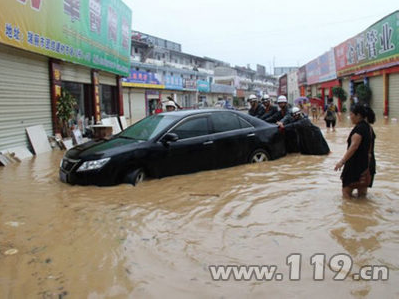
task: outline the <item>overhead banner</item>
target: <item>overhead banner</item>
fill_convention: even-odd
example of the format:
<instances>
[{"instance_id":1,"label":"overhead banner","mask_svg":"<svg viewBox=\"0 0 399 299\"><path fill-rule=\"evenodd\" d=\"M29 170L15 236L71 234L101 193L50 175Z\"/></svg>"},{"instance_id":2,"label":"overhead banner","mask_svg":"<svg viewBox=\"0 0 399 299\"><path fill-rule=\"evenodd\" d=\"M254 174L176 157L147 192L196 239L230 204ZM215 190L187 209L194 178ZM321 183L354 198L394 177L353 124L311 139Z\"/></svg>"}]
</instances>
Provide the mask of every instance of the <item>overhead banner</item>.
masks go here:
<instances>
[{"instance_id":1,"label":"overhead banner","mask_svg":"<svg viewBox=\"0 0 399 299\"><path fill-rule=\"evenodd\" d=\"M1 0L0 19L0 43L5 44L51 57L126 76L129 74L130 62L130 43L132 11L120 0Z\"/></svg>"},{"instance_id":2,"label":"overhead banner","mask_svg":"<svg viewBox=\"0 0 399 299\"><path fill-rule=\"evenodd\" d=\"M210 83L208 81L202 80L197 80L197 90L200 92L206 92L204 93L210 92Z\"/></svg>"},{"instance_id":3,"label":"overhead banner","mask_svg":"<svg viewBox=\"0 0 399 299\"><path fill-rule=\"evenodd\" d=\"M160 80L158 78L157 74L151 73L152 72L137 71L133 69L131 69L129 76L125 78L122 78L122 86L127 87L148 88L162 89L166 87L165 86L161 84Z\"/></svg>"},{"instance_id":4,"label":"overhead banner","mask_svg":"<svg viewBox=\"0 0 399 299\"><path fill-rule=\"evenodd\" d=\"M337 79L334 51L332 48L331 50L313 60L306 65L306 74L307 84L310 85L328 81Z\"/></svg>"},{"instance_id":5,"label":"overhead banner","mask_svg":"<svg viewBox=\"0 0 399 299\"><path fill-rule=\"evenodd\" d=\"M183 80L180 76L164 75L164 81L165 87L166 89L175 90L183 90Z\"/></svg>"},{"instance_id":6,"label":"overhead banner","mask_svg":"<svg viewBox=\"0 0 399 299\"><path fill-rule=\"evenodd\" d=\"M299 86L304 85L307 83L307 77L306 70L306 66L303 66L298 69L298 84Z\"/></svg>"},{"instance_id":7,"label":"overhead banner","mask_svg":"<svg viewBox=\"0 0 399 299\"><path fill-rule=\"evenodd\" d=\"M361 71L366 71L369 69L378 69L379 66L383 67L385 64L397 62L399 61L399 12L396 11L371 26L366 30L352 38L342 43L334 48L337 73L339 77L352 74Z\"/></svg>"}]
</instances>

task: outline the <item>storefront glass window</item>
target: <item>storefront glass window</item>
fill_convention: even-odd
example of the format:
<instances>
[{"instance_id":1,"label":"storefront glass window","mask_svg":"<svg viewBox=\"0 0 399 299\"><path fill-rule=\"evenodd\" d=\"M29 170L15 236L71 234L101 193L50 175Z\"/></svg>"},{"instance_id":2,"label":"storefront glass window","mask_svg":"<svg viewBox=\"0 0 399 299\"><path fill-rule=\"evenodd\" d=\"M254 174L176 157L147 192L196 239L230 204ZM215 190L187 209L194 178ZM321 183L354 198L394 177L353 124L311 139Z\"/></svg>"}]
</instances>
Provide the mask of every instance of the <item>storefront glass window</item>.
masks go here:
<instances>
[{"instance_id":1,"label":"storefront glass window","mask_svg":"<svg viewBox=\"0 0 399 299\"><path fill-rule=\"evenodd\" d=\"M76 100L77 104L75 108L75 123L77 123L77 121L85 116L85 111L84 90L84 84L80 83L70 82L62 82L62 87L70 93Z\"/></svg>"},{"instance_id":2,"label":"storefront glass window","mask_svg":"<svg viewBox=\"0 0 399 299\"><path fill-rule=\"evenodd\" d=\"M100 98L101 110L102 118L113 116L117 115L116 98L116 94L115 87L107 85L100 85Z\"/></svg>"}]
</instances>

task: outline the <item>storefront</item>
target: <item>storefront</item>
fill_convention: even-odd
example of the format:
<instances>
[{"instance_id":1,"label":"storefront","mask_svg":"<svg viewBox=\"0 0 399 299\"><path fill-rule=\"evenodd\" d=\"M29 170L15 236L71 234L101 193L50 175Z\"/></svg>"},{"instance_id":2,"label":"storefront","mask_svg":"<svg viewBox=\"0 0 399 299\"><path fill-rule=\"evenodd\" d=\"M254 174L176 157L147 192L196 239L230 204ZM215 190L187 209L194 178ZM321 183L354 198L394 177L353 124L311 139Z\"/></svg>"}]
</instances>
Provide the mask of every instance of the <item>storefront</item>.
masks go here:
<instances>
[{"instance_id":1,"label":"storefront","mask_svg":"<svg viewBox=\"0 0 399 299\"><path fill-rule=\"evenodd\" d=\"M198 96L197 103L203 107L206 107L211 105L210 98L209 99L210 88L210 84L208 81L202 80L197 80L197 86Z\"/></svg>"},{"instance_id":2,"label":"storefront","mask_svg":"<svg viewBox=\"0 0 399 299\"><path fill-rule=\"evenodd\" d=\"M64 6L62 1L49 1L34 12L35 18L32 17L32 5L23 5L23 1L4 0L0 14L0 26L5 29L0 31L0 112L0 150L21 146L30 147L26 136L25 127L42 125L49 136L61 131L56 111L58 101L62 100L61 93L63 89L69 92L77 101L74 118L70 123L84 124L91 119L98 122L102 116L115 115L122 113L119 78L128 74L130 55L130 33L125 27L130 28L131 20L131 10L121 1L102 0L103 11L97 17L107 19L108 7L118 12L114 24L119 24L121 28L112 28L113 35L109 36L106 31L99 28L96 35L92 34L91 19L96 16L89 14L89 3L83 2L77 11L82 13L71 18L69 9ZM49 15L57 17L61 22L50 23ZM82 21L76 23L76 18ZM79 37L71 39L70 36Z\"/></svg>"},{"instance_id":3,"label":"storefront","mask_svg":"<svg viewBox=\"0 0 399 299\"><path fill-rule=\"evenodd\" d=\"M375 112L377 119L388 116L394 118L398 116L397 103L398 90L399 56L399 47L395 46L399 39L398 23L399 19L399 12L394 12L372 25L362 32L340 44L334 48L337 73L340 78L345 78L343 85L347 83L346 78L350 76L349 90L349 95L354 95L357 87L361 84L365 84L369 86L371 90L371 96L370 105ZM368 40L366 36L378 36L379 40Z\"/></svg>"},{"instance_id":4,"label":"storefront","mask_svg":"<svg viewBox=\"0 0 399 299\"><path fill-rule=\"evenodd\" d=\"M154 114L156 109L160 108L162 95L165 85L161 84L161 81L156 74L149 72L133 70L132 68L128 77L122 79L123 93L123 98L124 114L129 123L134 123L149 115Z\"/></svg>"}]
</instances>

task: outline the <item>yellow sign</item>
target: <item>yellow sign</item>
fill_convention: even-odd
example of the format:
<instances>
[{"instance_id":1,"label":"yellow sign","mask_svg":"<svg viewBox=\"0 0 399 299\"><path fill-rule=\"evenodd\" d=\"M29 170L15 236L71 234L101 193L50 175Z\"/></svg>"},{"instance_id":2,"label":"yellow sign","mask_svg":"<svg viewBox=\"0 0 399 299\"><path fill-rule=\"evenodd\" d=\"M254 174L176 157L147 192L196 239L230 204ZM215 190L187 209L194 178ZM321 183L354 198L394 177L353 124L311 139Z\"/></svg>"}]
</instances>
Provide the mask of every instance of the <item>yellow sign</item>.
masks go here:
<instances>
[{"instance_id":1,"label":"yellow sign","mask_svg":"<svg viewBox=\"0 0 399 299\"><path fill-rule=\"evenodd\" d=\"M161 89L165 89L165 85L150 84L138 83L122 82L122 86L125 87L131 87L144 88Z\"/></svg>"}]
</instances>

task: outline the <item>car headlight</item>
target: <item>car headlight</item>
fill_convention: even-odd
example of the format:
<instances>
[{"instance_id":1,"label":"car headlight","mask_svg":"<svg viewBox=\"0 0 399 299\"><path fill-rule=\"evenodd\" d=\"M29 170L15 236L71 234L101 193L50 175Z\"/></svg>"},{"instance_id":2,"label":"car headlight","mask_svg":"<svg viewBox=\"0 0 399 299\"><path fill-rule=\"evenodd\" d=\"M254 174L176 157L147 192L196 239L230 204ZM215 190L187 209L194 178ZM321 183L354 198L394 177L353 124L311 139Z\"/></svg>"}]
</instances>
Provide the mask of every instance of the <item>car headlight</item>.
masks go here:
<instances>
[{"instance_id":1,"label":"car headlight","mask_svg":"<svg viewBox=\"0 0 399 299\"><path fill-rule=\"evenodd\" d=\"M88 161L84 162L78 169L77 172L87 171L99 169L103 167L110 159L111 158L104 158L104 159Z\"/></svg>"}]
</instances>

